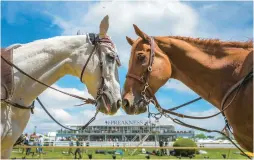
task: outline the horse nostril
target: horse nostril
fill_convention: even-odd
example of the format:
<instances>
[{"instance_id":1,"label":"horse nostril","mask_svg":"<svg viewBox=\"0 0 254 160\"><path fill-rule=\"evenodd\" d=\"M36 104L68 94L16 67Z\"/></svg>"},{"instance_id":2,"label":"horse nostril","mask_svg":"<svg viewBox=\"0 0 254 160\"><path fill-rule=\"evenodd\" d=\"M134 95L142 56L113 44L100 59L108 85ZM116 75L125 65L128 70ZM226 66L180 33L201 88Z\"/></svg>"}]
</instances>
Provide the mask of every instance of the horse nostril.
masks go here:
<instances>
[{"instance_id":1,"label":"horse nostril","mask_svg":"<svg viewBox=\"0 0 254 160\"><path fill-rule=\"evenodd\" d=\"M127 99L123 99L123 107L129 107L130 105L129 101Z\"/></svg>"},{"instance_id":2,"label":"horse nostril","mask_svg":"<svg viewBox=\"0 0 254 160\"><path fill-rule=\"evenodd\" d=\"M120 100L118 100L117 103L117 108L119 109L122 105L122 101Z\"/></svg>"}]
</instances>

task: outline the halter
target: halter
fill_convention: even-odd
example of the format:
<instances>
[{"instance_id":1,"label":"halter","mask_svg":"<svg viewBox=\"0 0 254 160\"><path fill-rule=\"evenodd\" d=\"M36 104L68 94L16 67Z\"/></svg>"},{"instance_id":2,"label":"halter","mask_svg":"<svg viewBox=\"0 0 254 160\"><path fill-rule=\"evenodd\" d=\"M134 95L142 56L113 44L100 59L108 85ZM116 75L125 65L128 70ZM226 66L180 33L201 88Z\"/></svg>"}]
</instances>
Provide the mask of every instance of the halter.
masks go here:
<instances>
[{"instance_id":1,"label":"halter","mask_svg":"<svg viewBox=\"0 0 254 160\"><path fill-rule=\"evenodd\" d=\"M152 67L155 55L154 48L154 39L153 37L149 37L149 41L148 41L151 47L150 54L149 62L148 66L146 70L141 77L138 76L134 74L130 73L127 74L126 78L132 78L138 82L145 85L144 86L144 87L140 94L142 96L141 100L144 101L147 106L148 104L148 117L152 116L156 119L158 119L162 117L162 115L170 119L174 122L178 124L189 128L196 129L201 131L210 132L215 132L220 134L224 136L237 148L247 157L250 159L250 157L230 138L227 135L220 131L214 130L210 130L185 123L179 119L173 118L169 115L173 115L181 118L200 119L206 119L214 117L220 114L224 115L224 119L226 124L225 128L228 128L230 132L230 126L226 117L224 113L225 111L231 104L237 95L242 86L249 80L253 78L253 67L251 70L248 74L239 81L229 89L223 98L222 102L221 103L221 111L215 114L209 116L201 117L190 116L172 111L187 105L195 102L202 99L201 97L195 99L189 102L183 104L179 106L168 109L166 109L162 108L152 90L149 84L149 77L152 71ZM156 108L159 112L160 113L151 113L149 109L149 103L153 103ZM232 99L230 100L228 104L226 104L226 101L229 97L235 90L235 94L234 94ZM150 97L148 98L146 94L146 91L148 91Z\"/></svg>"},{"instance_id":2,"label":"halter","mask_svg":"<svg viewBox=\"0 0 254 160\"><path fill-rule=\"evenodd\" d=\"M100 86L98 89L96 99L96 104L101 97L102 99L102 101L105 105L105 101L104 96L107 96L110 101L111 104L112 102L112 94L111 92L105 84L105 79L103 71L104 67L102 58L101 53L102 55L100 45L102 43L108 43L113 45L112 41L107 37L105 38L100 39L99 36L92 33L89 33L90 40L91 42L94 46L91 53L88 58L82 70L80 77L80 80L83 84L83 80L82 82L84 72L92 56L94 55L96 49L97 50L98 50L99 63L101 74L101 81ZM113 55L115 60L116 60L117 64L120 65L120 61L118 56L117 55Z\"/></svg>"},{"instance_id":3,"label":"halter","mask_svg":"<svg viewBox=\"0 0 254 160\"><path fill-rule=\"evenodd\" d=\"M153 37L150 37L149 42L150 46L151 46L149 59L148 66L146 70L141 77L138 76L134 74L130 73L127 74L126 78L132 78L139 82L139 83L144 84L144 87L140 94L141 94L143 102L144 100L146 104L149 104L152 100L153 99L149 99L146 95L146 91L147 89L150 96L151 96L155 95L154 94L150 86L149 85L149 81L150 75L152 71L152 67L154 60L155 55L154 48L154 41Z\"/></svg>"}]
</instances>

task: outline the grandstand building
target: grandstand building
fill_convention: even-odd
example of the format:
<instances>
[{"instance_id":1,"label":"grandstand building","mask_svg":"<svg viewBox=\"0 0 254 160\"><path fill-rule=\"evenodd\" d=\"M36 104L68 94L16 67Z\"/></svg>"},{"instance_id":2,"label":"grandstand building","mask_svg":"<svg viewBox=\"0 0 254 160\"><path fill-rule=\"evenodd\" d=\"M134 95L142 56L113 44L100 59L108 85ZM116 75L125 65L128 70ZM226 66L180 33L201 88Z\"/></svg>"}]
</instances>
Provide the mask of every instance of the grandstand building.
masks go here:
<instances>
[{"instance_id":1,"label":"grandstand building","mask_svg":"<svg viewBox=\"0 0 254 160\"><path fill-rule=\"evenodd\" d=\"M165 141L172 141L179 137L194 138L194 131L176 131L174 125L172 121L168 119L161 119L157 121L153 119L145 118L138 116L133 116L125 115L123 116L119 116L109 117L101 119L96 120L89 125L85 130L81 131L71 131L62 129L57 131L56 137L60 138L75 137L79 138L84 141L113 141L117 142L144 141L157 141L161 140ZM67 124L68 127L75 129L79 129L83 125L75 124Z\"/></svg>"}]
</instances>

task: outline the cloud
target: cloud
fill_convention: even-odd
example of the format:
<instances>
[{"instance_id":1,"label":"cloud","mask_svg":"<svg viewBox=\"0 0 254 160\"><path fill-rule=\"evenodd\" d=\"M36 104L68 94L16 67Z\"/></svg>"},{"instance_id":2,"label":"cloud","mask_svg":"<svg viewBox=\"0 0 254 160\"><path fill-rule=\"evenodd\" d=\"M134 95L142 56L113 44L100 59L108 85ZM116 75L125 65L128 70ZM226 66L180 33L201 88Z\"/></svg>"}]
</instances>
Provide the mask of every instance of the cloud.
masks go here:
<instances>
[{"instance_id":1,"label":"cloud","mask_svg":"<svg viewBox=\"0 0 254 160\"><path fill-rule=\"evenodd\" d=\"M46 11L48 12L43 11L45 14L50 16L53 20L53 24L57 25L62 28L62 35L71 35L76 34L77 30L80 30L84 32L93 32L98 33L99 27L100 22L105 15L109 15L110 19L110 23L109 34L112 38L116 45L118 49L120 58L126 68L128 63L130 48L125 38L127 35L133 38L137 37L133 29L132 24L136 24L146 32L150 35L167 35L171 34L184 35L193 35L195 29L198 22L196 13L192 8L185 4L181 2L177 1L173 2L163 1L152 1L132 2L114 1L108 2L103 1L105 2L101 2L90 4L87 13L85 13L81 6L88 2L82 2L76 3L76 6L72 5L68 5L71 3L66 2L64 15L54 12ZM145 10L142 8L146 8Z\"/></svg>"},{"instance_id":2,"label":"cloud","mask_svg":"<svg viewBox=\"0 0 254 160\"><path fill-rule=\"evenodd\" d=\"M115 42L119 52L120 58L127 69L130 52L130 47L126 41L125 36L129 36L133 38L137 37L133 29L132 24L136 24L149 35L177 35L210 38L220 38L226 40L247 40L247 37L252 37L252 23L248 26L252 20L252 14L249 14L252 10L251 6L246 8L249 4L248 2L242 3L231 2L233 3L212 2L208 3L200 2L201 3L174 1L173 2L161 0L162 1L140 1L136 2L116 1L102 1L96 3L84 2L78 2L74 3L66 2L62 6L64 11L64 15L60 12L52 11L52 9L46 13L53 18L54 24L62 28L62 35L71 35L76 34L77 30L81 30L85 32L93 32L97 33L99 29L99 23L105 15L109 15L110 19L110 23L109 34ZM235 21L235 19L241 19L242 22ZM84 12L84 8L88 9L86 13Z\"/></svg>"},{"instance_id":3,"label":"cloud","mask_svg":"<svg viewBox=\"0 0 254 160\"><path fill-rule=\"evenodd\" d=\"M176 90L174 91L190 94L196 94L195 92L191 90L191 89L181 82L176 80L171 80L165 84L164 87L165 89L172 90Z\"/></svg>"}]
</instances>

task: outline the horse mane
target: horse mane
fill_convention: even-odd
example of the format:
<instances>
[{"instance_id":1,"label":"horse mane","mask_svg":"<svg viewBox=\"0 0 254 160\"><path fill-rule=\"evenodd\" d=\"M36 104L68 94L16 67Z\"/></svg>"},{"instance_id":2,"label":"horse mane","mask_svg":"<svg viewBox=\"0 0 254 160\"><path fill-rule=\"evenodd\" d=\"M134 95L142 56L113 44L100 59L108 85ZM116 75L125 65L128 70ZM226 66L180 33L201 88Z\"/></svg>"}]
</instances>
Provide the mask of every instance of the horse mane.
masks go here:
<instances>
[{"instance_id":1,"label":"horse mane","mask_svg":"<svg viewBox=\"0 0 254 160\"><path fill-rule=\"evenodd\" d=\"M190 37L176 36L169 36L169 38L172 38L182 40L191 43L195 45L199 45L209 47L216 47L214 48L220 47L218 48L225 47L242 48L248 49L249 48L253 48L253 40L251 39L244 42L234 41L222 41L219 39L212 39L194 38Z\"/></svg>"}]
</instances>

